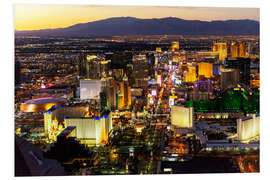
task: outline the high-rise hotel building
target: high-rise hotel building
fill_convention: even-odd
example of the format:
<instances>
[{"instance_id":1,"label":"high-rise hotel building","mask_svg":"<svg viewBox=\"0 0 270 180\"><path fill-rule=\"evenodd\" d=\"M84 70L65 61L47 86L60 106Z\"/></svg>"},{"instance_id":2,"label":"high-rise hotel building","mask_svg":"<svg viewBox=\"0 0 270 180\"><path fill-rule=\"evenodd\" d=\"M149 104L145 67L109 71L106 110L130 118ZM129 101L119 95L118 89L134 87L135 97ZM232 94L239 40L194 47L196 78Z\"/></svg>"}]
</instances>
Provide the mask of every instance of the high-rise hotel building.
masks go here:
<instances>
[{"instance_id":1,"label":"high-rise hotel building","mask_svg":"<svg viewBox=\"0 0 270 180\"><path fill-rule=\"evenodd\" d=\"M118 95L119 99L118 97L118 109L121 110L130 108L131 104L131 89L129 85L127 80L126 80L119 82L119 86L120 92Z\"/></svg>"},{"instance_id":2,"label":"high-rise hotel building","mask_svg":"<svg viewBox=\"0 0 270 180\"><path fill-rule=\"evenodd\" d=\"M222 69L221 72L221 88L224 89L231 87L233 87L237 85L240 81L240 73L238 69Z\"/></svg>"},{"instance_id":3,"label":"high-rise hotel building","mask_svg":"<svg viewBox=\"0 0 270 180\"><path fill-rule=\"evenodd\" d=\"M231 49L230 47L231 53L231 58L236 58L240 57L243 58L247 57L247 53L246 46L244 42L232 42L231 45Z\"/></svg>"},{"instance_id":4,"label":"high-rise hotel building","mask_svg":"<svg viewBox=\"0 0 270 180\"><path fill-rule=\"evenodd\" d=\"M110 68L110 60L105 60L104 58L93 55L80 54L77 56L77 60L79 65L79 75L81 79L85 78L90 79L100 79L108 76Z\"/></svg>"},{"instance_id":5,"label":"high-rise hotel building","mask_svg":"<svg viewBox=\"0 0 270 180\"><path fill-rule=\"evenodd\" d=\"M210 63L209 63L202 62L198 64L198 76L201 77L199 76L204 76L206 78L211 78L213 75L213 65Z\"/></svg>"},{"instance_id":6,"label":"high-rise hotel building","mask_svg":"<svg viewBox=\"0 0 270 180\"><path fill-rule=\"evenodd\" d=\"M172 41L171 48L173 52L179 51L179 42L175 41L173 43Z\"/></svg>"},{"instance_id":7,"label":"high-rise hotel building","mask_svg":"<svg viewBox=\"0 0 270 180\"><path fill-rule=\"evenodd\" d=\"M197 81L196 71L196 67L192 66L189 66L188 68L188 72L187 70L184 75L185 79L184 77L185 82L193 83L193 82Z\"/></svg>"},{"instance_id":8,"label":"high-rise hotel building","mask_svg":"<svg viewBox=\"0 0 270 180\"><path fill-rule=\"evenodd\" d=\"M226 59L227 57L227 44L225 43L217 42L219 43L214 43L212 47L212 51L214 52L218 52L219 54L219 60L222 61Z\"/></svg>"},{"instance_id":9,"label":"high-rise hotel building","mask_svg":"<svg viewBox=\"0 0 270 180\"><path fill-rule=\"evenodd\" d=\"M227 68L238 69L240 72L240 82L246 85L249 85L250 83L250 69L251 59L249 58L237 58L233 59L227 59L225 62L225 67Z\"/></svg>"},{"instance_id":10,"label":"high-rise hotel building","mask_svg":"<svg viewBox=\"0 0 270 180\"><path fill-rule=\"evenodd\" d=\"M135 80L134 87L146 87L148 86L149 70L149 65L148 61L146 57L146 55L142 54L138 55L133 56L132 60L133 70L132 75Z\"/></svg>"}]
</instances>

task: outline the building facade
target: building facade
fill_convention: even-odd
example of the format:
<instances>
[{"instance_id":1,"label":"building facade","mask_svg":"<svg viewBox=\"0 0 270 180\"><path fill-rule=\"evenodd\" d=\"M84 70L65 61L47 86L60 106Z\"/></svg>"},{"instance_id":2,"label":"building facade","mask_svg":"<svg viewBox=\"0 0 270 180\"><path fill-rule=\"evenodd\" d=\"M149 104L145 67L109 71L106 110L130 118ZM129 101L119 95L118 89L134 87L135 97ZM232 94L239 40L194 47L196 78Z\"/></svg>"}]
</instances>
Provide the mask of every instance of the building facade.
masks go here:
<instances>
[{"instance_id":1,"label":"building facade","mask_svg":"<svg viewBox=\"0 0 270 180\"><path fill-rule=\"evenodd\" d=\"M212 49L213 52L218 52L219 54L219 60L222 61L226 59L227 57L227 44L225 43L218 42L220 43L214 43Z\"/></svg>"},{"instance_id":2,"label":"building facade","mask_svg":"<svg viewBox=\"0 0 270 180\"><path fill-rule=\"evenodd\" d=\"M224 89L235 86L240 82L240 74L239 70L235 69L224 69L222 70L221 71L221 89Z\"/></svg>"},{"instance_id":3,"label":"building facade","mask_svg":"<svg viewBox=\"0 0 270 180\"><path fill-rule=\"evenodd\" d=\"M252 114L252 115L247 117L241 118L237 120L237 132L238 140L241 141L248 141L253 138L260 135L260 115L258 114Z\"/></svg>"},{"instance_id":4,"label":"building facade","mask_svg":"<svg viewBox=\"0 0 270 180\"><path fill-rule=\"evenodd\" d=\"M84 100L91 99L99 99L100 94L102 85L102 82L99 80L85 79L81 79L80 82L80 99Z\"/></svg>"},{"instance_id":5,"label":"building facade","mask_svg":"<svg viewBox=\"0 0 270 180\"><path fill-rule=\"evenodd\" d=\"M227 68L238 69L240 72L240 82L246 85L249 85L250 83L250 68L251 60L248 58L238 58L234 59L227 59L225 62L225 67Z\"/></svg>"},{"instance_id":6,"label":"building facade","mask_svg":"<svg viewBox=\"0 0 270 180\"><path fill-rule=\"evenodd\" d=\"M198 64L198 75L199 77L202 76L206 78L211 78L213 75L213 65L210 63L208 63L202 62Z\"/></svg>"},{"instance_id":7,"label":"building facade","mask_svg":"<svg viewBox=\"0 0 270 180\"><path fill-rule=\"evenodd\" d=\"M171 106L171 124L177 127L186 128L192 128L193 126L193 107L189 107L175 106Z\"/></svg>"},{"instance_id":8,"label":"building facade","mask_svg":"<svg viewBox=\"0 0 270 180\"><path fill-rule=\"evenodd\" d=\"M65 125L66 127L71 126L75 126L76 128L76 135L75 137L79 139L83 144L95 145L100 144L106 144L108 140L110 130L112 129L112 123L110 114L105 116L97 117L91 118L93 117L84 117L70 118L66 117L65 120Z\"/></svg>"}]
</instances>

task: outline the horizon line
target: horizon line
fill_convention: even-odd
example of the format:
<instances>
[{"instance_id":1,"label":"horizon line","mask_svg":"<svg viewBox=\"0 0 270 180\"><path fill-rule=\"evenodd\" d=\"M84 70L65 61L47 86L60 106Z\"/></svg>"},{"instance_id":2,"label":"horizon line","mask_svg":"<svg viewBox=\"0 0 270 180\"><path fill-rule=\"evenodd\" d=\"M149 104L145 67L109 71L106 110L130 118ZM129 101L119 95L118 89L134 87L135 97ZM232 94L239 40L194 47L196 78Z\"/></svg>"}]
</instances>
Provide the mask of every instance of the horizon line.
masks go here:
<instances>
[{"instance_id":1,"label":"horizon line","mask_svg":"<svg viewBox=\"0 0 270 180\"><path fill-rule=\"evenodd\" d=\"M175 17L171 16L158 18L140 18L129 16L119 16L121 17L117 16L119 17L111 17L103 19L91 21L85 22L81 22L81 23L79 22L75 24L63 27L53 28L47 28L32 30L18 30L14 29L15 33L17 31L33 31L48 30L52 30L57 29L66 28L76 25L81 24L85 24L94 22L101 21L109 19L118 18L131 18L143 20L156 19L160 19L173 18L185 20L190 21L198 21L207 22L222 21L241 20L246 20L255 21L260 23L260 21L259 20L249 19L248 18L242 19L235 19L219 20L204 20L194 19L196 20L192 19L191 20L187 19L184 19L179 17Z\"/></svg>"}]
</instances>

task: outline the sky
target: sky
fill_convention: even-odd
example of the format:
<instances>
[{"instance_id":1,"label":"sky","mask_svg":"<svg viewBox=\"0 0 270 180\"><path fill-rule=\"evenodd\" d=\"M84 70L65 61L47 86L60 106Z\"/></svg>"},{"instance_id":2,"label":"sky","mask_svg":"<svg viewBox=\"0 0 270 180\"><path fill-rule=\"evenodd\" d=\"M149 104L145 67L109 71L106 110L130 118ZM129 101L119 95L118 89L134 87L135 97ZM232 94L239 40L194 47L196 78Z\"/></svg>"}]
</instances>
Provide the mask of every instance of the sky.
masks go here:
<instances>
[{"instance_id":1,"label":"sky","mask_svg":"<svg viewBox=\"0 0 270 180\"><path fill-rule=\"evenodd\" d=\"M259 8L228 8L186 7L164 6L126 6L82 5L55 5L33 4L14 4L14 26L15 30L33 30L68 27L69 26L80 23L84 23L113 17L123 17L152 18L175 17L190 20L203 20L208 21L217 20L240 19L250 19L259 21Z\"/></svg>"}]
</instances>

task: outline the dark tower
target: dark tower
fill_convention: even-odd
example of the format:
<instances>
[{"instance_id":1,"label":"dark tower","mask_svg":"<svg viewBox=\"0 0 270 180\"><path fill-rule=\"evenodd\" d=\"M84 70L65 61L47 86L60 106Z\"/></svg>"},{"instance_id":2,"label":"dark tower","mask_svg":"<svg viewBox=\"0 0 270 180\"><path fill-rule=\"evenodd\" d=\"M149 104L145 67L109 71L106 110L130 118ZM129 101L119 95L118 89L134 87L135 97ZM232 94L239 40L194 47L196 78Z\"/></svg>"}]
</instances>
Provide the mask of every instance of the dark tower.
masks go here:
<instances>
[{"instance_id":1,"label":"dark tower","mask_svg":"<svg viewBox=\"0 0 270 180\"><path fill-rule=\"evenodd\" d=\"M240 72L240 82L248 86L250 83L250 61L252 61L248 58L237 58L235 59L227 59L226 62L225 67L228 68L238 69Z\"/></svg>"},{"instance_id":2,"label":"dark tower","mask_svg":"<svg viewBox=\"0 0 270 180\"><path fill-rule=\"evenodd\" d=\"M78 61L77 61L79 65L79 76L81 77L85 77L87 73L86 67L87 63L86 54L80 53L77 57Z\"/></svg>"}]
</instances>

